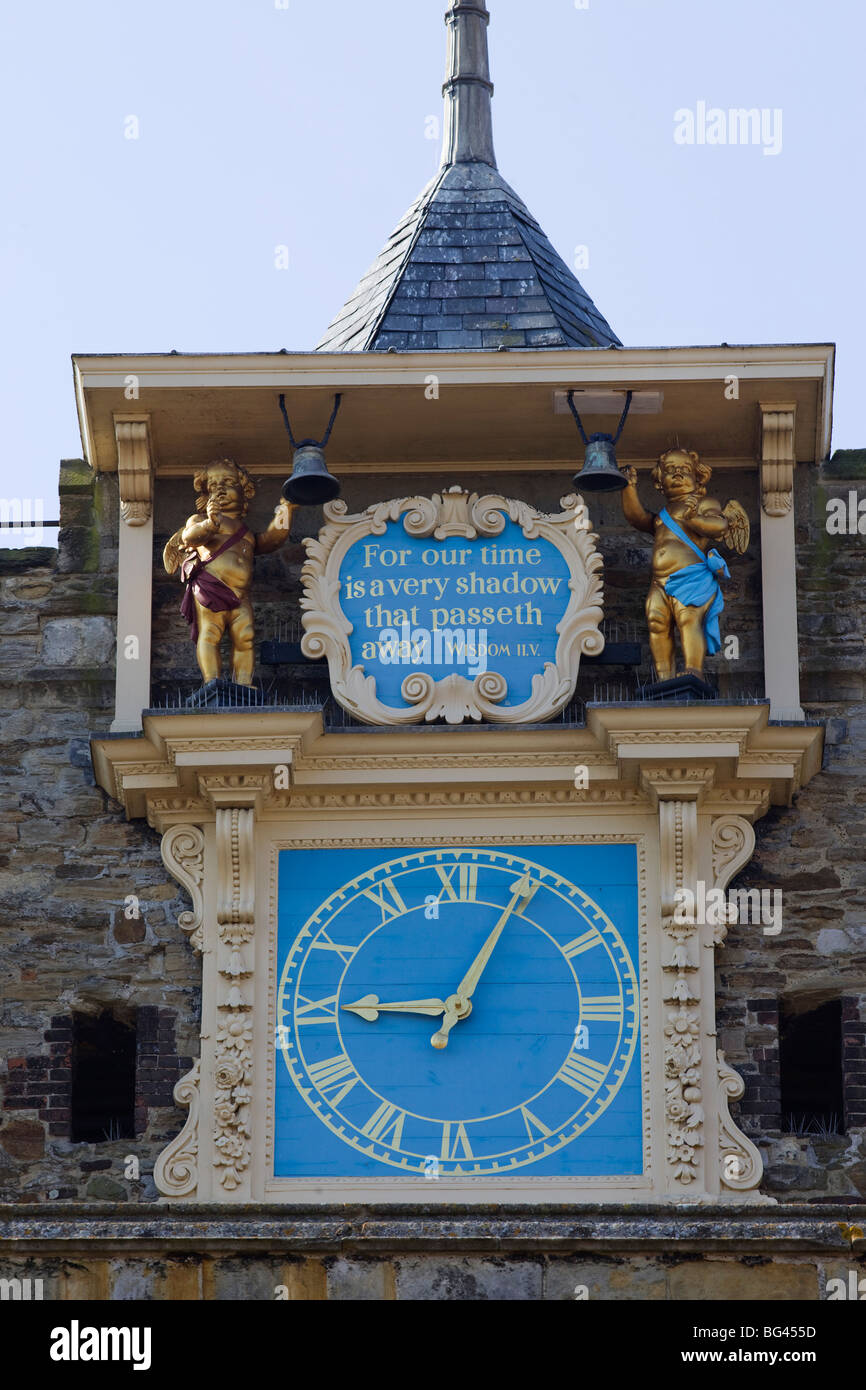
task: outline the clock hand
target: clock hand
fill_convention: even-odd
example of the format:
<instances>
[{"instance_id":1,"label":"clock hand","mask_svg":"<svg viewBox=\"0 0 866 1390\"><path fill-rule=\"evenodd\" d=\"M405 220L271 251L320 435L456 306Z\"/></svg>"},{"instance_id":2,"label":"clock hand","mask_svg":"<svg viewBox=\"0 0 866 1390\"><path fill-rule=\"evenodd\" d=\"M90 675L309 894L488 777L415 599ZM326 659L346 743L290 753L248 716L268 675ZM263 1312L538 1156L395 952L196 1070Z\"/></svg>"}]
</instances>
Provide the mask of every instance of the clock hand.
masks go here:
<instances>
[{"instance_id":1,"label":"clock hand","mask_svg":"<svg viewBox=\"0 0 866 1390\"><path fill-rule=\"evenodd\" d=\"M520 903L522 909L528 904L538 887L527 872L514 889L511 901L504 911L461 982L456 992L459 999L466 1000L471 998L489 959L509 918Z\"/></svg>"},{"instance_id":2,"label":"clock hand","mask_svg":"<svg viewBox=\"0 0 866 1390\"><path fill-rule=\"evenodd\" d=\"M447 1006L441 1029L431 1039L432 1045L439 1050L447 1047L448 1035L455 1024L471 1012L471 998L493 951L509 918L520 903L523 910L539 887L527 872L514 888L510 903L505 909L454 994L446 1002Z\"/></svg>"},{"instance_id":3,"label":"clock hand","mask_svg":"<svg viewBox=\"0 0 866 1390\"><path fill-rule=\"evenodd\" d=\"M344 1010L353 1012L368 1021L375 1022L381 1012L408 1013L435 1017L448 1011L446 1003L438 999L431 999L393 1003L381 1003L376 995L372 994L362 998L351 1005L342 1005Z\"/></svg>"}]
</instances>

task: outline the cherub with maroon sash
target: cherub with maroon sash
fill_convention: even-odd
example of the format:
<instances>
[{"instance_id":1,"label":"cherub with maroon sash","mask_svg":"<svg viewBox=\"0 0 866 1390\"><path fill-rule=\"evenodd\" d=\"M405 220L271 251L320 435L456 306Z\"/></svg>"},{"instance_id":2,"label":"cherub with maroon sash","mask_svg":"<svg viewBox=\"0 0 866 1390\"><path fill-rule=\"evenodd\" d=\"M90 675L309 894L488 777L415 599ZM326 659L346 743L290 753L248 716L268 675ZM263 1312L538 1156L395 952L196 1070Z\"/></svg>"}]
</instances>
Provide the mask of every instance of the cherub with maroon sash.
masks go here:
<instances>
[{"instance_id":1,"label":"cherub with maroon sash","mask_svg":"<svg viewBox=\"0 0 866 1390\"><path fill-rule=\"evenodd\" d=\"M197 511L167 543L162 557L168 574L179 572L187 587L180 611L188 622L202 678L206 683L221 676L220 642L228 630L232 648L232 681L250 687L254 678L254 621L250 593L255 554L273 552L286 542L296 506L281 498L268 529L256 535L243 521L256 488L246 470L229 458L211 463L194 477Z\"/></svg>"}]
</instances>

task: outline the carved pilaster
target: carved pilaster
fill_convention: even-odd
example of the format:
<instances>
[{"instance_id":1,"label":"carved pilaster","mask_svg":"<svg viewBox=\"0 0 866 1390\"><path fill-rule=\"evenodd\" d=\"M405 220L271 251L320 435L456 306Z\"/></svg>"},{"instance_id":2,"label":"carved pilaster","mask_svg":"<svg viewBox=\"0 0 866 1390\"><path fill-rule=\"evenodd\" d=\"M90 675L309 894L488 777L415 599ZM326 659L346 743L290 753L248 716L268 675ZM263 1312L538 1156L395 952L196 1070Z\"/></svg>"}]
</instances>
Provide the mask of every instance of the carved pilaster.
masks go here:
<instances>
[{"instance_id":1,"label":"carved pilaster","mask_svg":"<svg viewBox=\"0 0 866 1390\"><path fill-rule=\"evenodd\" d=\"M203 941L202 933L203 911L202 884L204 872L204 838L201 831L193 826L176 826L166 832L161 840L161 853L163 861L170 874L190 895L193 904L192 911L181 912L178 917L178 924L183 931L189 934L192 946L198 952L202 951Z\"/></svg>"},{"instance_id":2,"label":"carved pilaster","mask_svg":"<svg viewBox=\"0 0 866 1390\"><path fill-rule=\"evenodd\" d=\"M214 1166L218 1171L220 1185L239 1197L248 1195L251 1154L251 1111L253 1072L252 978L254 971L255 875L254 848L254 808L219 806L216 813L218 950L217 955L217 1025L214 1058Z\"/></svg>"},{"instance_id":3,"label":"carved pilaster","mask_svg":"<svg viewBox=\"0 0 866 1390\"><path fill-rule=\"evenodd\" d=\"M700 968L696 922L683 912L678 894L683 888L695 893L697 874L697 800L661 799L659 803L662 903L662 926L667 940L662 959L665 1004L664 1049L666 1155L669 1177L674 1187L687 1187L701 1178L701 1152L704 1142L704 1116L701 1072L702 1062L700 996Z\"/></svg>"},{"instance_id":4,"label":"carved pilaster","mask_svg":"<svg viewBox=\"0 0 866 1390\"><path fill-rule=\"evenodd\" d=\"M200 1061L196 1060L192 1069L175 1085L173 1094L177 1105L189 1107L189 1114L184 1128L159 1157L154 1168L154 1178L158 1191L167 1197L182 1198L195 1196L198 1185L198 1160L200 1093Z\"/></svg>"},{"instance_id":5,"label":"carved pilaster","mask_svg":"<svg viewBox=\"0 0 866 1390\"><path fill-rule=\"evenodd\" d=\"M149 415L115 415L114 420L117 451L121 518L127 525L134 527L143 526L151 517L153 494L153 465L150 438Z\"/></svg>"},{"instance_id":6,"label":"carved pilaster","mask_svg":"<svg viewBox=\"0 0 866 1390\"><path fill-rule=\"evenodd\" d=\"M762 502L761 525L762 602L763 610L765 691L771 702L771 719L797 722L805 718L800 703L795 524L793 501L794 474L796 459L795 441L796 409L792 403L762 403L761 484Z\"/></svg>"}]
</instances>

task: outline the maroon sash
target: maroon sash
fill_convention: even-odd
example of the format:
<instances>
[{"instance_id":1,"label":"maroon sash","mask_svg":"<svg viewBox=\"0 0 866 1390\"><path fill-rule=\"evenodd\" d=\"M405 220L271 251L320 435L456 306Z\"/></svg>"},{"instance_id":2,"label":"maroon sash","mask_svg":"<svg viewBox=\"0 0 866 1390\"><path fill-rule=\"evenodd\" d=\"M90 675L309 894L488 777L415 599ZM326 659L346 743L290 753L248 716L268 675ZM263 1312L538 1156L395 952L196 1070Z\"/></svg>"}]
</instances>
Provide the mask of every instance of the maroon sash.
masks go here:
<instances>
[{"instance_id":1,"label":"maroon sash","mask_svg":"<svg viewBox=\"0 0 866 1390\"><path fill-rule=\"evenodd\" d=\"M181 575L186 584L186 588L180 611L190 627L191 641L197 642L199 633L195 599L204 607L215 612L223 612L238 608L242 601L224 582L207 571L207 567L241 538L249 528L243 523L240 528L226 540L207 561L197 556L184 561L181 567Z\"/></svg>"}]
</instances>

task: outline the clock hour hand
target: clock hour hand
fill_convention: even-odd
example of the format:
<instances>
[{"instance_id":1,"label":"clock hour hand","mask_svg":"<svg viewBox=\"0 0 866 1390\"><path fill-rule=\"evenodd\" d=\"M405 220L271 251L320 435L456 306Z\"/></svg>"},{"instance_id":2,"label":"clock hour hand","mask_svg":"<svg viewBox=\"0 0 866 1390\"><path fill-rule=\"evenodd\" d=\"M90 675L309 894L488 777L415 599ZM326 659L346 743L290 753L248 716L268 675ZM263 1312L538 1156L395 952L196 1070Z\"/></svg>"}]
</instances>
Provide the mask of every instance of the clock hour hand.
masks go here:
<instances>
[{"instance_id":1,"label":"clock hour hand","mask_svg":"<svg viewBox=\"0 0 866 1390\"><path fill-rule=\"evenodd\" d=\"M342 1005L343 1009L354 1013L368 1021L375 1022L380 1013L409 1013L435 1017L448 1012L446 1003L438 999L431 999L393 1003L382 1003L376 995L372 994L362 998L351 1005Z\"/></svg>"}]
</instances>

